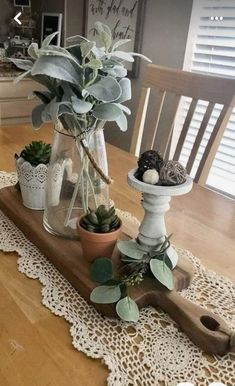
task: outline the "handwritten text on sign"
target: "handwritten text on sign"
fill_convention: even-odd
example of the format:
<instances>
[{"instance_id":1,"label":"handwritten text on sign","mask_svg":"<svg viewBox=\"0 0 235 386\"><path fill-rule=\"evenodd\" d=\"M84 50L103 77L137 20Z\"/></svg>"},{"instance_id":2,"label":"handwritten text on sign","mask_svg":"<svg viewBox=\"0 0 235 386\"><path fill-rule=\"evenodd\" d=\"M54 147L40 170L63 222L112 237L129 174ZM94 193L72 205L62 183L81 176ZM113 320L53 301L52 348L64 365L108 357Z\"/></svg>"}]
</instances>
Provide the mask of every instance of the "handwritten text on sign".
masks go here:
<instances>
[{"instance_id":1,"label":"handwritten text on sign","mask_svg":"<svg viewBox=\"0 0 235 386\"><path fill-rule=\"evenodd\" d=\"M112 36L114 40L125 39L129 39L133 40L126 45L122 47L123 50L134 51L134 44L136 32L137 12L138 4L138 0L90 0L88 5L87 26L87 35L88 39L92 40L96 40L96 32L94 26L95 21L99 21L109 26L112 32Z\"/></svg>"}]
</instances>

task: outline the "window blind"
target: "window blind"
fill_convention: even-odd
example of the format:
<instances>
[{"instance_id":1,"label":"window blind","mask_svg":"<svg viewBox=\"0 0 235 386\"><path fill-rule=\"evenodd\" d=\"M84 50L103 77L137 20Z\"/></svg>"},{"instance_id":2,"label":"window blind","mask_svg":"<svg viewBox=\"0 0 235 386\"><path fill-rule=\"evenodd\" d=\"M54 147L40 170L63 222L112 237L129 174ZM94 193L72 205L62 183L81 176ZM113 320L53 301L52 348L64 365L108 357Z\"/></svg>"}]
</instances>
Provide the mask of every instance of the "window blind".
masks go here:
<instances>
[{"instance_id":1,"label":"window blind","mask_svg":"<svg viewBox=\"0 0 235 386\"><path fill-rule=\"evenodd\" d=\"M184 69L194 72L212 74L225 77L235 78L235 0L194 0L193 4L184 64ZM209 174L207 185L230 195L235 196L235 110L229 121ZM192 120L190 129L186 138L180 160L185 165L189 155L207 105L204 101L199 101L198 105ZM201 159L203 149L206 145L216 117L221 110L221 106L216 105L210 120L192 171L192 176L194 176L196 167ZM189 105L189 101L185 100L182 115L185 115Z\"/></svg>"}]
</instances>

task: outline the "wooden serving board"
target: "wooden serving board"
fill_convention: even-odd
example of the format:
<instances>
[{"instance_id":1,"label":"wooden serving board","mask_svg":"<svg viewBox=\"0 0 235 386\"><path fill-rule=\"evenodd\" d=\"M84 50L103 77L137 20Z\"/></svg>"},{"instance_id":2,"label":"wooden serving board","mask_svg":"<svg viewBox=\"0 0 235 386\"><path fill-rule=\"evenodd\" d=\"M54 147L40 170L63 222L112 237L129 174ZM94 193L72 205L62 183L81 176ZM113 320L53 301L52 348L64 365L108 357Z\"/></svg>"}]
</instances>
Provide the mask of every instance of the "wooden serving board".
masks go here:
<instances>
[{"instance_id":1,"label":"wooden serving board","mask_svg":"<svg viewBox=\"0 0 235 386\"><path fill-rule=\"evenodd\" d=\"M222 319L186 300L176 292L188 287L193 277L193 269L191 264L182 257L173 272L174 276L175 291L169 291L159 284L153 279L147 279L140 285L131 289L131 296L138 304L139 308L150 305L156 307L160 306L167 313L176 321L194 343L201 347L206 352L222 355L226 353L230 350L230 334L219 331L220 326L223 330L230 331ZM15 224L25 235L48 259L74 287L89 302L91 290L97 286L90 278L90 264L82 255L81 247L79 242L58 237L50 234L44 229L42 224L43 212L29 209L23 206L20 193L13 187L8 187L0 190L0 208ZM91 303L102 314L108 316L116 316L115 305L111 304L105 305ZM120 260L118 252L116 248L112 257L114 264L118 264ZM127 239L128 235L122 234L122 238Z\"/></svg>"}]
</instances>

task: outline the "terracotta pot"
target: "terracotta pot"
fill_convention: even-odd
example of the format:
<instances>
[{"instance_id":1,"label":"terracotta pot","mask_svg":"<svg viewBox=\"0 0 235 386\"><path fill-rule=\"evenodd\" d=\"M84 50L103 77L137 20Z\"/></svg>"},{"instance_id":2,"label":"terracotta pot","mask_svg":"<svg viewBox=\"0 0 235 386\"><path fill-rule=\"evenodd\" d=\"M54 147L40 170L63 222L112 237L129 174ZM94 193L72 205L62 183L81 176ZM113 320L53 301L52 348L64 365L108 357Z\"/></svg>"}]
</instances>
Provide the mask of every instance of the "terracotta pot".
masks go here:
<instances>
[{"instance_id":1,"label":"terracotta pot","mask_svg":"<svg viewBox=\"0 0 235 386\"><path fill-rule=\"evenodd\" d=\"M88 231L79 224L82 217L78 220L77 225L78 233L80 237L80 241L82 246L83 251L83 255L88 261L92 262L96 259L100 257L104 257L111 258L115 245L120 233L122 224L120 219L120 225L118 229L114 231L106 233L96 233Z\"/></svg>"}]
</instances>

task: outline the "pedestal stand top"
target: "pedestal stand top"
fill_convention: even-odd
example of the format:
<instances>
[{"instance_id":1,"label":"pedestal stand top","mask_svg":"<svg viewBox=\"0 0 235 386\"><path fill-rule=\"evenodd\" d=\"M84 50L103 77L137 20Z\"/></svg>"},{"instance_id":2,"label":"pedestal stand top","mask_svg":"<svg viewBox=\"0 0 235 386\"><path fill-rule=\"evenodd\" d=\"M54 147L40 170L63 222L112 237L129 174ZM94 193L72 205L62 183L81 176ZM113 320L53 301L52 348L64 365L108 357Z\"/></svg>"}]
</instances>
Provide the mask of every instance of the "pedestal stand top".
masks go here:
<instances>
[{"instance_id":1,"label":"pedestal stand top","mask_svg":"<svg viewBox=\"0 0 235 386\"><path fill-rule=\"evenodd\" d=\"M167 186L153 185L145 183L139 180L135 177L135 174L137 169L133 169L128 172L128 174L127 179L130 186L134 187L137 190L144 193L147 193L159 196L177 196L182 195L187 193L191 190L193 185L193 181L191 177L189 176L188 175L186 180L183 184L172 186Z\"/></svg>"}]
</instances>

